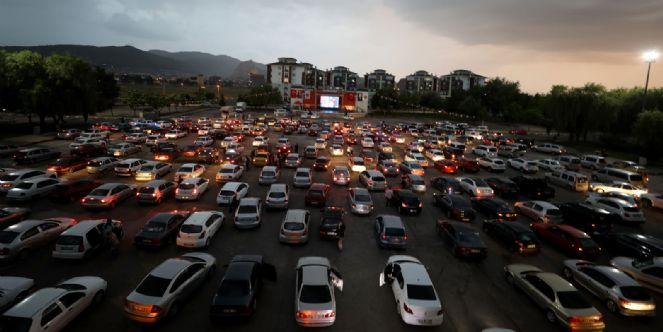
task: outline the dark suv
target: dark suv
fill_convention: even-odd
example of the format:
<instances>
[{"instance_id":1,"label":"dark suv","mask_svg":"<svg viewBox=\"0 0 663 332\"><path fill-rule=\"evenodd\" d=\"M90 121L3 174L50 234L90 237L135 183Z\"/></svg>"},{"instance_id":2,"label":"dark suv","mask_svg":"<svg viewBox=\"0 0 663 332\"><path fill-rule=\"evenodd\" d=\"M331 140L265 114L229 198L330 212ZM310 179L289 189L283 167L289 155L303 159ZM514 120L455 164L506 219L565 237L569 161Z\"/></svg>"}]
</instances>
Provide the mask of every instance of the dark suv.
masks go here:
<instances>
[{"instance_id":1,"label":"dark suv","mask_svg":"<svg viewBox=\"0 0 663 332\"><path fill-rule=\"evenodd\" d=\"M610 232L612 229L613 223L618 217L605 210L583 202L570 202L558 205L562 214L564 223L572 226L583 231L592 236L604 234Z\"/></svg>"},{"instance_id":2,"label":"dark suv","mask_svg":"<svg viewBox=\"0 0 663 332\"><path fill-rule=\"evenodd\" d=\"M534 199L547 200L551 199L555 197L555 190L547 185L545 179L528 176L519 175L510 179L515 182L519 189L520 195L529 198Z\"/></svg>"}]
</instances>

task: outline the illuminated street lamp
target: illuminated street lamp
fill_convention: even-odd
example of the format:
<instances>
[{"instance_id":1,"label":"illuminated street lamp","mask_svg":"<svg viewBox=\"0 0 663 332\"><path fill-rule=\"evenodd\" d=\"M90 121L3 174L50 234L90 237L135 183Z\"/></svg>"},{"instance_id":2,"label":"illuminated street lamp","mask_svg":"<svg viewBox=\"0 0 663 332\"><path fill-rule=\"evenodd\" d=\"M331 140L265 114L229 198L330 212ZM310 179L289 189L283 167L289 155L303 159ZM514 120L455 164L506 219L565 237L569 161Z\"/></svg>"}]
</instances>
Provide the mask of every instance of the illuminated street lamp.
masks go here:
<instances>
[{"instance_id":1,"label":"illuminated street lamp","mask_svg":"<svg viewBox=\"0 0 663 332\"><path fill-rule=\"evenodd\" d=\"M642 59L646 62L648 63L648 68L646 77L646 81L643 96L642 107L642 111L646 110L645 109L646 103L646 97L647 93L650 74L651 64L657 60L659 56L659 52L655 50L651 50L644 52L642 55Z\"/></svg>"}]
</instances>

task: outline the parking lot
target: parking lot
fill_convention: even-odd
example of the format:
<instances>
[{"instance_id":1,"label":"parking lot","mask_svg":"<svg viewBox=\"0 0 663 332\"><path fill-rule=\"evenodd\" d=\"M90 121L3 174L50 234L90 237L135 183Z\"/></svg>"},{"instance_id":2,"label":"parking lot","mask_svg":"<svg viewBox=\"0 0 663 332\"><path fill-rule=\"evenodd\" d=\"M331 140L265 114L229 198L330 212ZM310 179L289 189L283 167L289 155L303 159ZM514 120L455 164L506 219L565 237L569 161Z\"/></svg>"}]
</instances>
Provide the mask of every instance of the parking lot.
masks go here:
<instances>
[{"instance_id":1,"label":"parking lot","mask_svg":"<svg viewBox=\"0 0 663 332\"><path fill-rule=\"evenodd\" d=\"M545 271L561 273L562 261L569 257L546 244L537 256L516 256L490 237L480 234L488 247L488 258L477 263L456 259L435 232L435 221L443 215L432 203L435 190L430 185L422 196L423 210L419 216L402 215L406 225L409 243L405 251L384 250L378 247L374 231L375 216L382 214L398 214L395 207L386 207L383 191L370 192L376 208L370 216L358 216L347 212L344 250L339 252L335 241L322 240L313 235L305 245L286 245L278 242L278 233L285 211L263 211L262 227L252 230L238 230L233 227L227 208L218 208L215 199L220 187L213 179L220 165L207 166L205 177L212 179L209 189L198 202L176 202L172 198L156 206L141 206L132 198L107 211L87 211L77 203L56 204L44 199L24 204L32 210L31 218L70 217L80 220L112 217L123 221L126 235L121 242L119 257L112 257L107 252L81 262L67 262L51 258L52 245L32 253L26 260L5 265L0 268L0 274L33 277L39 287L48 286L69 277L84 275L100 276L109 282L107 298L101 305L75 320L69 327L69 331L135 331L145 329L157 331L206 331L210 330L265 331L289 331L298 329L294 316L294 269L298 258L305 256L326 256L344 277L344 290L336 293L337 309L336 323L328 330L339 331L400 331L418 329L403 323L397 313L393 296L389 287L378 287L378 278L388 257L394 254L406 254L416 257L426 265L442 303L445 322L437 329L447 331L477 331L490 327L502 327L522 331L556 331L562 328L547 322L543 312L526 296L505 281L503 268L506 264L521 263L535 265ZM220 268L212 280L204 284L183 306L179 314L152 328L143 327L130 322L124 315L124 300L150 270L166 259L187 252L172 243L158 250L143 250L135 248L132 243L133 237L147 220L156 213L171 210L187 210L191 211L220 210L226 214L225 223L206 251L215 256ZM223 266L236 254L260 254L277 267L277 282L267 282L258 300L257 314L246 322L231 325L211 323L209 319L209 306L223 273ZM656 294L657 318L627 318L609 312L601 301L582 290L585 296L604 316L607 331L660 331L663 321L661 317L663 297ZM638 228L616 225L617 230L637 231L663 239L663 212L650 208L645 210L647 222ZM305 189L292 188L289 208L308 209L312 215L311 234L317 234L320 213L317 208L307 208L304 203ZM264 198L269 186L257 185L260 168L252 167L240 179L250 185L249 196ZM332 185L331 194L326 206L339 206L349 210L346 194L347 187ZM556 187L556 202L581 201L586 195ZM287 137L302 150L308 145L312 145L315 138L306 135L294 134ZM110 172L98 178L105 182L121 182L137 184L133 178L119 178ZM330 172L313 171L313 182L331 183ZM40 145L66 152L69 141L46 142ZM659 176L652 176L649 187L651 192L663 191L663 182ZM291 184L294 169L282 168L279 182ZM430 166L424 175L427 183L443 174ZM347 165L347 156L332 157L331 165ZM84 170L61 177L67 179L90 176ZM195 133L177 141L178 146L189 144L195 139ZM402 159L404 144L394 144L394 153ZM251 151L251 137L244 140L245 154ZM545 158L549 156L528 152L527 159ZM472 223L479 229L484 218L479 214ZM388 178L390 185L400 186L400 177ZM270 130L268 136L273 143L281 135ZM151 159L149 148L135 156ZM510 169L500 176L511 177L520 173ZM350 187L360 186L353 172ZM530 220L519 215L517 223L529 224ZM597 261L604 264L611 258L604 254ZM312 167L313 159L305 159L303 166ZM482 169L477 177L494 175ZM218 111L211 110L206 116L219 116ZM382 119L370 118L371 123L378 124ZM44 170L46 162L33 166ZM2 197L0 206L10 206ZM172 179L172 172L165 179Z\"/></svg>"}]
</instances>

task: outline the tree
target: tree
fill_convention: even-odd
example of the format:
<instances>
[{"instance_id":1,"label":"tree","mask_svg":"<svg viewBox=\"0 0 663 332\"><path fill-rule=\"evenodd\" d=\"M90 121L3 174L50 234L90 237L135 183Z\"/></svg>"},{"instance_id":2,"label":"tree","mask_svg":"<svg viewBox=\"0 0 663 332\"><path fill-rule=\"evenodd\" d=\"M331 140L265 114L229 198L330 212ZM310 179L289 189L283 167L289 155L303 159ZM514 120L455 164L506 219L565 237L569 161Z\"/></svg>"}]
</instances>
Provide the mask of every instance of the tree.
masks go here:
<instances>
[{"instance_id":1,"label":"tree","mask_svg":"<svg viewBox=\"0 0 663 332\"><path fill-rule=\"evenodd\" d=\"M47 96L45 92L46 84L45 82L46 76L44 68L44 60L42 56L34 52L28 51L23 51L14 53L8 53L4 59L6 85L4 95L4 107L10 110L21 112L27 116L30 124L34 113L40 117L40 124L43 129L44 121L46 115L44 110L40 110L37 106L45 103L45 101L38 99Z\"/></svg>"},{"instance_id":2,"label":"tree","mask_svg":"<svg viewBox=\"0 0 663 332\"><path fill-rule=\"evenodd\" d=\"M135 90L130 90L126 98L125 102L128 107L133 111L133 115L135 118L136 114L136 110L141 107L142 107L146 104L145 97L144 95Z\"/></svg>"},{"instance_id":3,"label":"tree","mask_svg":"<svg viewBox=\"0 0 663 332\"><path fill-rule=\"evenodd\" d=\"M243 94L238 96L238 101L242 101L246 102L250 106L258 106L277 105L282 103L282 98L280 93L278 89L272 87L267 85L252 88L248 94L244 95Z\"/></svg>"},{"instance_id":4,"label":"tree","mask_svg":"<svg viewBox=\"0 0 663 332\"><path fill-rule=\"evenodd\" d=\"M96 90L97 94L95 100L96 101L95 106L96 111L102 111L107 109L111 109L119 97L120 89L113 74L105 71L106 70L100 67L95 67L94 72L94 77L96 85Z\"/></svg>"},{"instance_id":5,"label":"tree","mask_svg":"<svg viewBox=\"0 0 663 332\"><path fill-rule=\"evenodd\" d=\"M478 119L483 120L486 118L487 114L486 110L477 99L472 96L467 96L458 106L458 110L463 114L478 118Z\"/></svg>"},{"instance_id":6,"label":"tree","mask_svg":"<svg viewBox=\"0 0 663 332\"><path fill-rule=\"evenodd\" d=\"M219 100L218 102L219 106L224 106L226 105L225 98L224 94L222 93L221 92L219 96Z\"/></svg>"},{"instance_id":7,"label":"tree","mask_svg":"<svg viewBox=\"0 0 663 332\"><path fill-rule=\"evenodd\" d=\"M663 154L663 149L660 148L663 146L663 135L661 135L661 128L663 128L663 112L656 110L651 111L645 111L638 114L634 127L634 133L640 145L642 153L648 157L653 158L661 157Z\"/></svg>"},{"instance_id":8,"label":"tree","mask_svg":"<svg viewBox=\"0 0 663 332\"><path fill-rule=\"evenodd\" d=\"M437 110L442 109L443 105L443 101L439 94L435 92L428 92L421 95L420 98L419 102L422 107L424 107Z\"/></svg>"},{"instance_id":9,"label":"tree","mask_svg":"<svg viewBox=\"0 0 663 332\"><path fill-rule=\"evenodd\" d=\"M392 88L388 87L379 90L374 94L370 101L371 107L378 110L388 111L399 107L398 96L399 98L397 91Z\"/></svg>"}]
</instances>

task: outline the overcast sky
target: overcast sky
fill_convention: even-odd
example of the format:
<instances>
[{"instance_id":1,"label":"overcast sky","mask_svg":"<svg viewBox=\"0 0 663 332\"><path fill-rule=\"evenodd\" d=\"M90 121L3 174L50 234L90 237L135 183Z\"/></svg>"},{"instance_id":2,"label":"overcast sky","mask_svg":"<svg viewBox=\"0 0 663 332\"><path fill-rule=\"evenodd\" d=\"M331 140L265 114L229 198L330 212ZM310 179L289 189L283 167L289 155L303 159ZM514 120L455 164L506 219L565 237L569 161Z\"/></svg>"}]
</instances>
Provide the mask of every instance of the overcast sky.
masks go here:
<instances>
[{"instance_id":1,"label":"overcast sky","mask_svg":"<svg viewBox=\"0 0 663 332\"><path fill-rule=\"evenodd\" d=\"M488 77L500 76L521 82L522 89L529 92L546 92L554 84L581 85L592 80L610 87L631 87L644 84L646 66L639 57L642 50L653 48L663 51L663 0L323 0L46 0L0 0L0 45L41 45L45 44L130 45L143 49L161 49L171 51L200 51L269 63L279 57L288 56L326 68L343 65L362 75L377 68L384 68L399 78L420 69L440 75L456 69L468 69ZM663 62L652 67L652 86L663 86Z\"/></svg>"}]
</instances>

